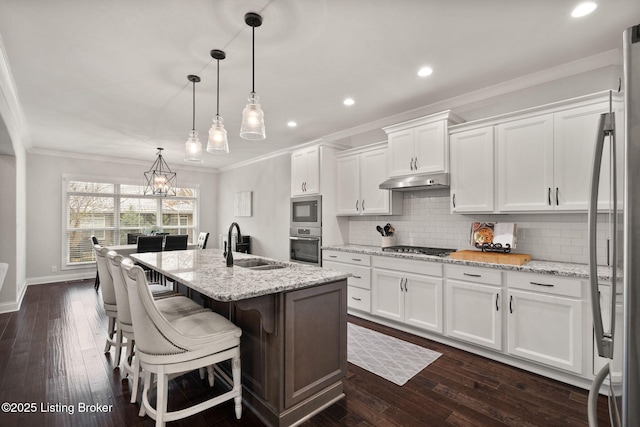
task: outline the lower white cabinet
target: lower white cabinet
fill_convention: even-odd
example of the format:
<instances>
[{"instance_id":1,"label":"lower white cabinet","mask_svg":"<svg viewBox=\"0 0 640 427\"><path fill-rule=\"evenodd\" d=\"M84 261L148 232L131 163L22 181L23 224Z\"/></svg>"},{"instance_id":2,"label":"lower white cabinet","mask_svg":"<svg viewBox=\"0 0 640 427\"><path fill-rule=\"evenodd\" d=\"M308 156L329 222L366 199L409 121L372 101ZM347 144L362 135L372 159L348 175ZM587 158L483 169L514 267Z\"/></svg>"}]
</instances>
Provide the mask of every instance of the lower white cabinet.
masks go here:
<instances>
[{"instance_id":1,"label":"lower white cabinet","mask_svg":"<svg viewBox=\"0 0 640 427\"><path fill-rule=\"evenodd\" d=\"M520 357L579 374L583 372L582 356L583 346L583 300L581 299L582 281L573 279L522 273L511 273L507 275L508 288L508 353Z\"/></svg>"},{"instance_id":2,"label":"lower white cabinet","mask_svg":"<svg viewBox=\"0 0 640 427\"><path fill-rule=\"evenodd\" d=\"M352 274L347 280L347 304L348 308L357 310L369 313L371 309L371 300L370 296L371 280L371 270L370 266L371 258L369 255L365 255L325 250L323 253L323 267Z\"/></svg>"},{"instance_id":3,"label":"lower white cabinet","mask_svg":"<svg viewBox=\"0 0 640 427\"><path fill-rule=\"evenodd\" d=\"M502 350L502 330L503 294L501 278L501 272L484 268L469 267L447 266L446 271L445 296L446 334L451 337L496 350Z\"/></svg>"},{"instance_id":4,"label":"lower white cabinet","mask_svg":"<svg viewBox=\"0 0 640 427\"><path fill-rule=\"evenodd\" d=\"M442 274L442 268L439 264L436 269L431 271L437 276L413 273L420 266L427 267L428 263L421 261L393 260L390 262L381 257L373 257L372 281L371 294L372 314L427 330L443 333L442 296L443 283ZM385 268L376 268L377 265ZM430 269L425 268L425 273Z\"/></svg>"}]
</instances>

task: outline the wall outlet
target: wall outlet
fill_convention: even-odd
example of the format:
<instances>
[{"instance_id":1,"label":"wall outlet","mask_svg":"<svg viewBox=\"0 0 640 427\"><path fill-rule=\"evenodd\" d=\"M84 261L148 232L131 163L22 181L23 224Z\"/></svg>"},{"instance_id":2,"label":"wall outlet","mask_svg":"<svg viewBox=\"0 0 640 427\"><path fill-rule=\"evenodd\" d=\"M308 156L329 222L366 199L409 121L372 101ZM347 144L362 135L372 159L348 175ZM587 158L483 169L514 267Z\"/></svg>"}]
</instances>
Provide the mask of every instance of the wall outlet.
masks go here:
<instances>
[{"instance_id":1,"label":"wall outlet","mask_svg":"<svg viewBox=\"0 0 640 427\"><path fill-rule=\"evenodd\" d=\"M57 266L52 266L51 268L51 272L56 273L57 271Z\"/></svg>"}]
</instances>

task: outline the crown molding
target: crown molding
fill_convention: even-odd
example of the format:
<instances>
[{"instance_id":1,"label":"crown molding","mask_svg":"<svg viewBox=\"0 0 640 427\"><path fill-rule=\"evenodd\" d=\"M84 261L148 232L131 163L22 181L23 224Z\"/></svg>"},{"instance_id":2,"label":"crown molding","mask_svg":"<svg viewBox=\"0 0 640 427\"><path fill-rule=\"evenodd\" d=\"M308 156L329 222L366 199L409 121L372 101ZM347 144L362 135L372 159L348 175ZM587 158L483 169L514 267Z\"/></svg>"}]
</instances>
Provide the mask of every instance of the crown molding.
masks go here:
<instances>
[{"instance_id":1,"label":"crown molding","mask_svg":"<svg viewBox=\"0 0 640 427\"><path fill-rule=\"evenodd\" d=\"M32 147L31 139L24 113L17 94L15 84L1 34L0 37L0 114L11 137L14 151L17 151L15 145L21 143L22 149L26 150Z\"/></svg>"}]
</instances>

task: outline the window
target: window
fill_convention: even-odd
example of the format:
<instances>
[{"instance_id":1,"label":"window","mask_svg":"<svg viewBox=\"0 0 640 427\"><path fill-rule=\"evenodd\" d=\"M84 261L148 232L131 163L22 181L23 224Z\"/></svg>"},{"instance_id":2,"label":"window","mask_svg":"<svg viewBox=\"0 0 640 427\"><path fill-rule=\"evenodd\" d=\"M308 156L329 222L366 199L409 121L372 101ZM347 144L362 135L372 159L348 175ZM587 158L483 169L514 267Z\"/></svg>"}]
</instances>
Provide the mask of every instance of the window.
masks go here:
<instances>
[{"instance_id":1,"label":"window","mask_svg":"<svg viewBox=\"0 0 640 427\"><path fill-rule=\"evenodd\" d=\"M197 209L198 195L197 188L179 188L175 197L168 198L144 195L144 186L110 182L106 179L76 179L63 177L64 194L63 215L65 219L63 265L70 266L81 266L95 261L91 236L95 236L102 245L128 244L128 234L152 234L158 232L189 235L189 241L193 242L197 227Z\"/></svg>"}]
</instances>

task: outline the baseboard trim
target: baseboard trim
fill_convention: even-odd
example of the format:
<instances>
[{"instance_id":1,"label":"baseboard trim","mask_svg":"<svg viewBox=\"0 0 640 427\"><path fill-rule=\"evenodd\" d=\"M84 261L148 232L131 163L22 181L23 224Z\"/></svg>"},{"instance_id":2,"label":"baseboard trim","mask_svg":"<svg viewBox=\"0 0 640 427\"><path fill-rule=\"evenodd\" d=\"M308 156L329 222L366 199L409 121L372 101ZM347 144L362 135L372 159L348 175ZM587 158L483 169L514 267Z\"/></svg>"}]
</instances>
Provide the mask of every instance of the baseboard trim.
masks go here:
<instances>
[{"instance_id":1,"label":"baseboard trim","mask_svg":"<svg viewBox=\"0 0 640 427\"><path fill-rule=\"evenodd\" d=\"M42 276L38 277L28 278L26 282L27 286L36 285L65 282L72 281L89 279L95 277L95 272L88 272L84 271L84 272L73 273L48 276Z\"/></svg>"},{"instance_id":2,"label":"baseboard trim","mask_svg":"<svg viewBox=\"0 0 640 427\"><path fill-rule=\"evenodd\" d=\"M21 287L21 291L16 301L0 303L0 314L8 313L13 312L19 311L23 300L26 293L27 286L26 281Z\"/></svg>"}]
</instances>

